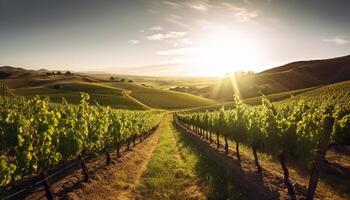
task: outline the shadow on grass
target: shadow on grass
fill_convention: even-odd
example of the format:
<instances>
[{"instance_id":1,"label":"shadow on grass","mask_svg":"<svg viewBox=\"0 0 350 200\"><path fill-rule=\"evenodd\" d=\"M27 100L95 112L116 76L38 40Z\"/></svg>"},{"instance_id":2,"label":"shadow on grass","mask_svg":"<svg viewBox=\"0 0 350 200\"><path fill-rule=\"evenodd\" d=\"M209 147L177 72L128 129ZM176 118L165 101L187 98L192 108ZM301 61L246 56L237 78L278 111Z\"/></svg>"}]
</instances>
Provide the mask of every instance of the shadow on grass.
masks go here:
<instances>
[{"instance_id":1,"label":"shadow on grass","mask_svg":"<svg viewBox=\"0 0 350 200\"><path fill-rule=\"evenodd\" d=\"M278 191L271 189L265 187L263 181L261 173L248 173L243 171L238 161L221 154L216 150L212 148L205 142L201 140L197 137L189 133L179 126L173 121L173 125L179 134L177 134L177 140L180 151L183 148L188 149L191 153L195 154L198 158L195 168L196 168L196 172L201 182L202 187L208 199L279 199L280 197Z\"/></svg>"}]
</instances>

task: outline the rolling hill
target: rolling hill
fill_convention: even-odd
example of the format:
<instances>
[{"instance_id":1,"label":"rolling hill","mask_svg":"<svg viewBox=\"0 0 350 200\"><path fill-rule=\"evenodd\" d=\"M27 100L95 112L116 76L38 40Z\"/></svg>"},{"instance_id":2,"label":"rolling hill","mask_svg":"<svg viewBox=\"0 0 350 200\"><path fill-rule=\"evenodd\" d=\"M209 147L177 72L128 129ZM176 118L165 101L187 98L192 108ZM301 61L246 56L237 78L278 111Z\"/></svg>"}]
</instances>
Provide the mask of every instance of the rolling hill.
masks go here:
<instances>
[{"instance_id":1,"label":"rolling hill","mask_svg":"<svg viewBox=\"0 0 350 200\"><path fill-rule=\"evenodd\" d=\"M258 73L242 73L230 74L223 78L218 80L207 78L195 78L191 79L187 78L174 78L140 77L134 76L126 77L125 81L121 78L117 80L109 80L109 76L103 75L96 76L84 74L74 74L48 75L48 70L28 70L6 66L0 68L0 82L5 84L7 89L6 94L10 96L13 95L30 97L38 94L51 97L53 101L60 101L62 97L66 98L70 103L77 103L79 98L79 92L85 92L91 94L93 102L98 102L103 105L109 105L115 108L121 108L144 109L150 108L163 109L175 109L195 107L210 106L218 103L218 101L231 101L236 94L248 102L253 104L259 100L259 96L263 94L268 96L274 100L280 100L317 88L343 81L350 80L350 56L346 56L331 59L303 61L294 62Z\"/></svg>"},{"instance_id":2,"label":"rolling hill","mask_svg":"<svg viewBox=\"0 0 350 200\"><path fill-rule=\"evenodd\" d=\"M130 91L130 96L134 98L148 106L153 108L168 109L184 108L193 107L212 105L216 102L215 101L197 96L190 94L160 89L149 87L144 86L133 83L119 82L107 82L103 84L115 87Z\"/></svg>"},{"instance_id":3,"label":"rolling hill","mask_svg":"<svg viewBox=\"0 0 350 200\"><path fill-rule=\"evenodd\" d=\"M97 102L101 105L107 105L114 108L133 109L147 109L151 108L162 109L172 109L194 107L212 105L215 101L186 93L176 92L163 89L159 89L143 85L137 83L117 81L112 81L106 78L96 77L87 75L73 74L48 75L46 70L28 70L21 68L15 68L7 66L5 67L0 67L0 71L3 78L0 78L0 83L6 85L6 94L9 96L23 96L29 98L38 95L45 97L49 97L54 102L61 102L63 97L70 103L74 104L79 103L80 97L80 92L88 93L91 97L91 103Z\"/></svg>"},{"instance_id":4,"label":"rolling hill","mask_svg":"<svg viewBox=\"0 0 350 200\"><path fill-rule=\"evenodd\" d=\"M343 98L348 100L348 105L350 105L350 81L345 81L336 83L323 86L319 86L290 91L278 93L268 95L264 96L271 101L279 104L288 103L292 101L296 101L302 99L306 101L309 99L325 97L329 98L333 98L333 94L344 93ZM231 102L227 102L223 103L220 103L213 105L190 109L190 110L194 111L217 110L223 107L226 109L231 109L234 104ZM257 105L261 103L262 96L257 96L259 97L255 97L244 99L243 102L250 105Z\"/></svg>"},{"instance_id":5,"label":"rolling hill","mask_svg":"<svg viewBox=\"0 0 350 200\"><path fill-rule=\"evenodd\" d=\"M233 75L229 75L222 79L218 83L201 88L203 96L216 99L228 100L232 100L234 93L244 99L260 96L262 94L266 95L303 89L306 88L321 86L343 81L350 80L350 56L345 56L336 58L320 60L300 61L291 63L255 74L251 73L238 73Z\"/></svg>"}]
</instances>

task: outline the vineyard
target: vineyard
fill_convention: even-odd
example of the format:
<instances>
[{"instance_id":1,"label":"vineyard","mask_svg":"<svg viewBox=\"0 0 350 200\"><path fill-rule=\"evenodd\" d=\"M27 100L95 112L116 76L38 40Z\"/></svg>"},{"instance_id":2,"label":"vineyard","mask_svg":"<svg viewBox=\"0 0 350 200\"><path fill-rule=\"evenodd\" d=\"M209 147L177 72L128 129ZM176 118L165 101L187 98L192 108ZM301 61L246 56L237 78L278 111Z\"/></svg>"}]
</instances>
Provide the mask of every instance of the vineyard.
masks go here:
<instances>
[{"instance_id":1,"label":"vineyard","mask_svg":"<svg viewBox=\"0 0 350 200\"><path fill-rule=\"evenodd\" d=\"M261 171L262 168L259 162L258 152L262 152L267 154L279 161L284 174L284 182L292 199L295 199L295 191L289 179L288 167L286 163L287 160L298 161L308 168L312 170L309 183L307 195L307 199L313 198L320 174L321 166L324 162L326 152L332 145L349 145L350 139L350 106L349 102L350 90L335 90L331 88L318 95L315 94L298 98L294 98L273 104L266 98L262 98L262 104L258 106L250 106L245 104L236 97L229 110L222 109L211 112L207 111L195 112L181 112L176 115L179 121L188 129L197 133L203 138L211 142L216 142L218 148L220 148L220 136L224 136L224 148L227 153L229 151L228 140L235 140L236 146L237 160L240 160L240 144L251 147L253 153L257 171Z\"/></svg>"},{"instance_id":2,"label":"vineyard","mask_svg":"<svg viewBox=\"0 0 350 200\"><path fill-rule=\"evenodd\" d=\"M250 104L237 98L233 102L219 107L218 105L184 110L174 111L175 124L179 124L178 128L193 133L216 149L227 155L232 154L239 163L246 163L247 153L251 152L251 159L257 174L271 173L272 168L266 166L266 156L279 164L284 184L290 199L298 199L304 196L308 199L325 197L316 192L322 172L324 163L328 162L325 156L334 146L348 146L350 139L350 98L349 81L315 89L281 101L270 102L269 97L261 97L261 103ZM120 110L100 105L91 99L89 94L81 93L80 102L76 104L70 104L63 98L61 103L37 96L29 99L21 97L7 97L1 99L0 132L0 188L9 188L13 185L19 188L36 180L41 180L34 185L43 185L47 199L54 199L56 194L51 187L50 181L52 177L67 170L77 163L81 163L82 181L89 182L96 177L90 173L92 169L96 170L99 168L88 166L87 162L92 154L102 155L105 166L115 166L113 160L120 160L122 148L127 152L139 141L146 139L158 126L166 112L157 110L140 111ZM161 180L168 173L167 164L177 158L176 154L172 157L165 156L181 141L171 142L171 138L182 133L171 133L168 115L165 119L168 128L162 128L165 136L160 137L173 146L165 146L161 141L158 148L166 151L150 158L152 151L148 150L148 158L158 162L151 162L146 176L152 176L144 180L146 184L155 184L152 189L144 185L142 190L161 190L166 185L158 185L152 182L154 176ZM294 169L296 163L298 169L309 171L307 184L304 190L290 171ZM206 195L216 199L245 195L244 189L237 191L222 190L226 187L222 187L221 196L216 193ZM196 177L193 173L197 157L185 151L186 157L196 160L191 162L177 161L186 163L192 178ZM29 187L18 190L13 189L1 195L7 199L15 198ZM209 161L220 155L212 155L206 160L214 169L217 163ZM165 196L154 196L151 191L148 195L153 198L165 198L170 189L165 189ZM172 179L182 182L187 180L174 175ZM185 194L179 193L171 198L184 198ZM204 195L202 191L196 191L196 199ZM226 176L241 176L242 172L237 172ZM213 177L217 178L221 176L216 171ZM277 198L272 195L264 198ZM174 164L172 168L182 167ZM156 138L149 143L155 144ZM172 184L164 180L164 184ZM164 165L161 170L158 165ZM346 185L342 191L347 191ZM189 142L193 146L196 142ZM139 159L137 155L132 159ZM223 176L219 180L226 180ZM227 184L233 184L227 180ZM240 183L234 183L239 187ZM265 191L262 196L269 192Z\"/></svg>"},{"instance_id":3,"label":"vineyard","mask_svg":"<svg viewBox=\"0 0 350 200\"><path fill-rule=\"evenodd\" d=\"M23 178L40 173L44 173L52 167L76 158L83 159L84 156L90 153L105 151L107 156L107 163L112 159L108 156L110 148L117 148L118 158L120 146L126 142L128 150L132 142L135 144L136 138L141 140L149 135L159 123L162 118L163 113L156 111L136 111L114 110L108 107L89 104L89 95L82 93L81 100L79 105L70 105L64 100L59 104L52 103L47 99L43 99L38 97L28 100L21 98L5 98L2 103L0 121L0 163L0 186L4 186L14 182L19 181ZM85 177L89 179L88 172Z\"/></svg>"},{"instance_id":4,"label":"vineyard","mask_svg":"<svg viewBox=\"0 0 350 200\"><path fill-rule=\"evenodd\" d=\"M297 0L293 1L261 0L210 0L86 1L0 0L0 200L350 200L350 0Z\"/></svg>"}]
</instances>

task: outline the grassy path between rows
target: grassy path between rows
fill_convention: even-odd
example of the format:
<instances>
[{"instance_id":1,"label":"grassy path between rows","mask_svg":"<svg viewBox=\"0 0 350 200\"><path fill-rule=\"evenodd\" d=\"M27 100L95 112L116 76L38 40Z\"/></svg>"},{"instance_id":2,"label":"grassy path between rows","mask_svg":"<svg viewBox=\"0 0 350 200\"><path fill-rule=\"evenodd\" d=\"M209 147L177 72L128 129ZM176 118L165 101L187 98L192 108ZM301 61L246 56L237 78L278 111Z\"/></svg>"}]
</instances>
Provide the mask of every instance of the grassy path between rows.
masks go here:
<instances>
[{"instance_id":1,"label":"grassy path between rows","mask_svg":"<svg viewBox=\"0 0 350 200\"><path fill-rule=\"evenodd\" d=\"M236 184L225 173L220 167L215 164L210 157L201 151L201 148L197 143L193 142L187 134L174 127L172 117L170 114L166 116L165 122L161 128L161 132L160 139L153 153L146 169L141 178L138 190L143 199L248 199L242 189Z\"/></svg>"}]
</instances>

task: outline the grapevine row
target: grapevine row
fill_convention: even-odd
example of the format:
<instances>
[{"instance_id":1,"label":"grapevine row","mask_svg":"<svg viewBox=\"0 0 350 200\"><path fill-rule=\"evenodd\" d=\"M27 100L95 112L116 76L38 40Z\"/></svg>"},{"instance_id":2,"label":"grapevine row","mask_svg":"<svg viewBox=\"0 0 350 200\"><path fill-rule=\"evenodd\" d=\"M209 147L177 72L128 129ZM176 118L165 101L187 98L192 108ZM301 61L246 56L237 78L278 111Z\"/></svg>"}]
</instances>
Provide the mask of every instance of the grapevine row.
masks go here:
<instances>
[{"instance_id":1,"label":"grapevine row","mask_svg":"<svg viewBox=\"0 0 350 200\"><path fill-rule=\"evenodd\" d=\"M212 134L216 135L217 148L221 147L219 137L221 134L225 140L224 149L228 153L228 139L233 139L236 144L237 159L240 160L239 145L242 143L251 147L258 171L262 170L261 165L259 163L257 151L264 152L279 160L285 175L284 181L291 196L295 196L294 188L289 180L289 174L285 159L291 159L301 161L307 167L313 165L313 169L319 168L322 163L322 159L330 144L349 144L350 140L350 111L349 107L340 105L330 101L320 102L306 102L302 100L276 105L272 104L265 98L262 99L262 104L258 106L250 106L243 103L236 97L232 108L228 110L221 109L213 112L184 112L176 114L177 119L185 126L211 142L213 141ZM318 178L311 177L309 187L316 189ZM309 189L308 198L311 199L315 192ZM314 175L319 177L319 173Z\"/></svg>"},{"instance_id":2,"label":"grapevine row","mask_svg":"<svg viewBox=\"0 0 350 200\"><path fill-rule=\"evenodd\" d=\"M49 168L58 164L92 152L106 151L107 156L109 156L109 149L113 147L117 148L118 157L121 144L126 143L129 150L131 143L135 141L138 136L141 139L149 134L159 123L162 117L162 113L153 111L134 111L114 110L108 107L89 104L89 95L82 93L80 104L76 106L68 104L65 100L60 104L52 104L49 99L42 99L38 97L28 100L21 98L7 98L3 99L0 116L0 186L4 186L28 176L49 170Z\"/></svg>"}]
</instances>

